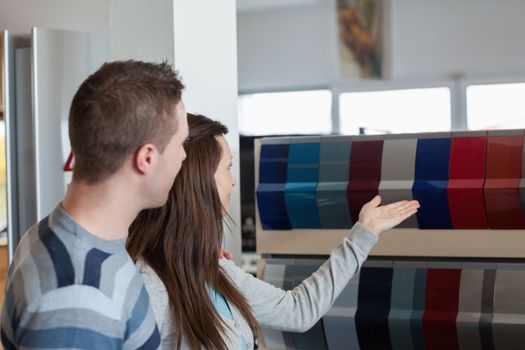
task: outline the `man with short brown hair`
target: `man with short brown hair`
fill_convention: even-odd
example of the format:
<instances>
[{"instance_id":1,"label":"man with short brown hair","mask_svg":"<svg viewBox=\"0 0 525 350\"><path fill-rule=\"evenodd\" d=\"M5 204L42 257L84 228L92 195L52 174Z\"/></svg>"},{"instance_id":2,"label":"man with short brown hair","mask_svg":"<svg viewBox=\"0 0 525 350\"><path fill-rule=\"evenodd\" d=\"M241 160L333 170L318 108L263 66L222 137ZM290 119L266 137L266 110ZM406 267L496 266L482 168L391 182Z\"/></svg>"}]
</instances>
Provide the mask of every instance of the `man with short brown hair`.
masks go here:
<instances>
[{"instance_id":1,"label":"man with short brown hair","mask_svg":"<svg viewBox=\"0 0 525 350\"><path fill-rule=\"evenodd\" d=\"M69 133L75 160L73 179L63 200L50 215L29 229L19 245L9 274L2 316L1 338L5 349L27 348L126 349L157 349L160 345L160 338L149 303L149 298L141 278L125 249L128 227L141 209L163 206L175 178L186 156L183 146L188 134L186 112L180 96L184 87L170 66L165 63L156 64L133 61L106 63L80 86L72 101L69 119Z\"/></svg>"}]
</instances>

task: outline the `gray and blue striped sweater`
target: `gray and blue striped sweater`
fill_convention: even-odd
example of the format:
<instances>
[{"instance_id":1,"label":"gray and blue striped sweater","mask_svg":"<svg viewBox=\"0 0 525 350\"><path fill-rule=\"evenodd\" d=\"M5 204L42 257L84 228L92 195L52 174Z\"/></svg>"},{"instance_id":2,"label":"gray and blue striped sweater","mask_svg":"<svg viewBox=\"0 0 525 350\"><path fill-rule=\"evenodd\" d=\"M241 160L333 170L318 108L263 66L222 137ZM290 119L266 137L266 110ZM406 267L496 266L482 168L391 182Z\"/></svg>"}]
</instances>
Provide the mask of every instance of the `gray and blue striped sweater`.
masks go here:
<instances>
[{"instance_id":1,"label":"gray and blue striped sweater","mask_svg":"<svg viewBox=\"0 0 525 350\"><path fill-rule=\"evenodd\" d=\"M140 275L125 249L125 240L107 241L94 236L73 221L59 205L50 216L30 228L20 243L9 271L1 320L1 341L6 350L21 348L28 349L54 348L81 349L158 349L160 342L160 337L151 308L148 295Z\"/></svg>"}]
</instances>

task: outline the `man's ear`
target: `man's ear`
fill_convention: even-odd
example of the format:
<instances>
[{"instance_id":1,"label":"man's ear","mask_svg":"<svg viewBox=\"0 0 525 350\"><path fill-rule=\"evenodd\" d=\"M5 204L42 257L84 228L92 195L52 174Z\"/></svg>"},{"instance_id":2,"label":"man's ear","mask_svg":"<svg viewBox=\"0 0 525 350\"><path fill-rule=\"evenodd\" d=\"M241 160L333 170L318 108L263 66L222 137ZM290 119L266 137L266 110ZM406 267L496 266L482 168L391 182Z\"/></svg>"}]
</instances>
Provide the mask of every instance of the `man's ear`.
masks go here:
<instances>
[{"instance_id":1,"label":"man's ear","mask_svg":"<svg viewBox=\"0 0 525 350\"><path fill-rule=\"evenodd\" d=\"M136 169L142 174L148 174L155 165L158 160L158 156L159 154L157 148L152 144L143 145L136 151L133 162Z\"/></svg>"}]
</instances>

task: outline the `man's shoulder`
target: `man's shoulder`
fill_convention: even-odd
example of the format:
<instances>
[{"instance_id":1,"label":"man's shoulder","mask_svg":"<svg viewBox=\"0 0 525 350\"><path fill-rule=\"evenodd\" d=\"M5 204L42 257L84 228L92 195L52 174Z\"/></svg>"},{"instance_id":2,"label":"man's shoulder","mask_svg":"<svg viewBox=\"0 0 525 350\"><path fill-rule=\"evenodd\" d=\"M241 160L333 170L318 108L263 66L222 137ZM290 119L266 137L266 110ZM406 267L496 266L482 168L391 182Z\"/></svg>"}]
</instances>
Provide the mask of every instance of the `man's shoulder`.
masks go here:
<instances>
[{"instance_id":1,"label":"man's shoulder","mask_svg":"<svg viewBox=\"0 0 525 350\"><path fill-rule=\"evenodd\" d=\"M140 286L142 281L132 261L124 249L118 252L108 252L73 234L50 228L48 222L44 219L29 229L24 236L17 249L9 274L9 281L17 285L16 280L20 279L25 283L17 284L27 288L37 288L42 295L54 290L74 286L59 293L66 293L70 290L90 287L98 290L110 298L115 297L117 291Z\"/></svg>"}]
</instances>

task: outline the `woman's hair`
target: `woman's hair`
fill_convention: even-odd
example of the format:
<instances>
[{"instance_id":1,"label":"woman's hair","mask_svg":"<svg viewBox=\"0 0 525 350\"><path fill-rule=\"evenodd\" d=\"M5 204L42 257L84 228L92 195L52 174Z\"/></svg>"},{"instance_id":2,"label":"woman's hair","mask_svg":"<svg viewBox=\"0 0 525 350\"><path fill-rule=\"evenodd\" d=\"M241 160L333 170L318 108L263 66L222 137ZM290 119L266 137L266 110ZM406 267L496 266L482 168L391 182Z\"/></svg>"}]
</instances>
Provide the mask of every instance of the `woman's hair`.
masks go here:
<instances>
[{"instance_id":1,"label":"woman's hair","mask_svg":"<svg viewBox=\"0 0 525 350\"><path fill-rule=\"evenodd\" d=\"M130 256L135 260L142 257L158 275L166 287L169 298L170 313L177 328L177 350L181 347L183 337L192 349L213 349L228 350L223 338L226 327L214 307L208 293L208 286L212 287L241 312L255 334L259 334L260 328L246 300L219 265L219 256L223 241L223 210L216 185L214 176L222 156L222 149L215 137L226 134L229 130L222 124L200 115L188 114L189 137L185 145L187 156L171 190L166 204L160 208L143 210L131 225L127 245Z\"/></svg>"}]
</instances>

